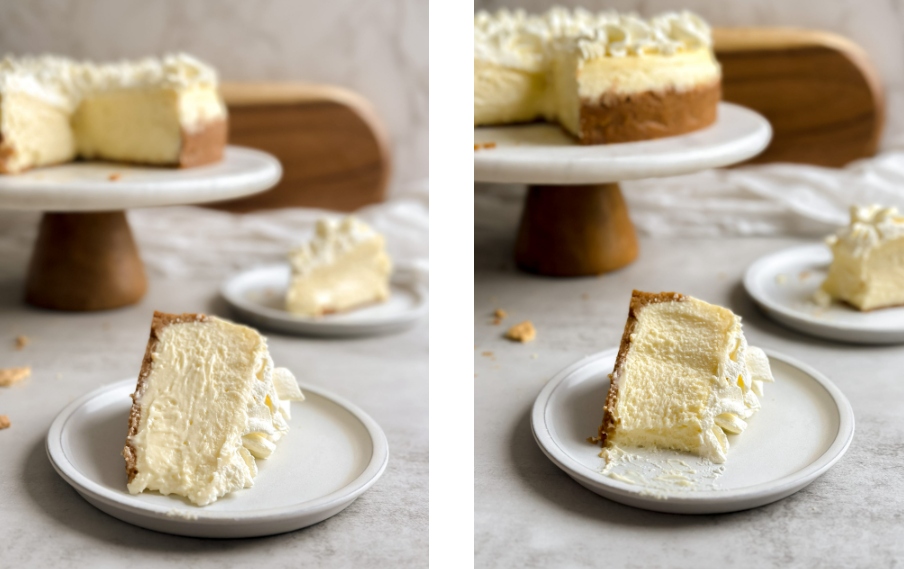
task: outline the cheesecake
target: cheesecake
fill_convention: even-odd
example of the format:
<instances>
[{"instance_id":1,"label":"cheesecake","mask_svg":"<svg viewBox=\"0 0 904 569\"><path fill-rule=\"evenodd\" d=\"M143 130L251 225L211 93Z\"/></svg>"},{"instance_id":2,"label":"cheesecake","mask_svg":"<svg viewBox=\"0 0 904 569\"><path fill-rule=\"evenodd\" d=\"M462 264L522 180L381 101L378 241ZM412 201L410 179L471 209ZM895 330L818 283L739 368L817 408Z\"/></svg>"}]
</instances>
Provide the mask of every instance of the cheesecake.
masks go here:
<instances>
[{"instance_id":1,"label":"cheesecake","mask_svg":"<svg viewBox=\"0 0 904 569\"><path fill-rule=\"evenodd\" d=\"M817 293L845 302L862 311L904 305L904 218L896 208L871 205L865 207L851 206L849 224L826 240L832 251L833 257L827 277Z\"/></svg>"},{"instance_id":2,"label":"cheesecake","mask_svg":"<svg viewBox=\"0 0 904 569\"><path fill-rule=\"evenodd\" d=\"M729 448L728 434L739 435L747 428L747 422L761 407L759 399L763 394L763 383L774 381L767 356L761 349L748 345L743 333L740 318L727 309L678 293L647 293L634 290L631 298L629 313L614 367L599 434L605 447L653 447L688 452L717 463L725 462Z\"/></svg>"},{"instance_id":3,"label":"cheesecake","mask_svg":"<svg viewBox=\"0 0 904 569\"><path fill-rule=\"evenodd\" d=\"M170 167L193 167L221 160L227 137L227 111L218 91L217 73L213 68L184 53L163 57L104 64L76 61L54 56L7 58L0 61L0 173L15 174L32 168L68 162L78 159L111 161Z\"/></svg>"},{"instance_id":4,"label":"cheesecake","mask_svg":"<svg viewBox=\"0 0 904 569\"><path fill-rule=\"evenodd\" d=\"M692 132L714 123L721 94L721 69L713 54L711 30L704 20L689 12L666 12L648 20L632 14L601 13L553 8L542 16L502 10L494 14L480 12L474 16L474 125L496 125L544 120L558 124L583 144L602 144L646 140Z\"/></svg>"},{"instance_id":5,"label":"cheesecake","mask_svg":"<svg viewBox=\"0 0 904 569\"><path fill-rule=\"evenodd\" d=\"M322 219L317 222L315 235L311 240L289 252L291 275L286 297L286 308L290 313L310 317L317 317L327 314L347 311L366 305L386 301L390 296L389 281L392 269L392 263L385 249L385 238L362 221L350 216L343 219Z\"/></svg>"},{"instance_id":6,"label":"cheesecake","mask_svg":"<svg viewBox=\"0 0 904 569\"><path fill-rule=\"evenodd\" d=\"M229 493L252 486L257 472L256 459L265 459L275 451L277 441L289 432L290 402L304 400L293 374L284 368L275 368L264 338L254 329L202 314L169 314L154 312L150 336L132 399L126 442L123 450L128 478L127 490L132 494L149 491L182 496L198 506L206 506Z\"/></svg>"}]
</instances>

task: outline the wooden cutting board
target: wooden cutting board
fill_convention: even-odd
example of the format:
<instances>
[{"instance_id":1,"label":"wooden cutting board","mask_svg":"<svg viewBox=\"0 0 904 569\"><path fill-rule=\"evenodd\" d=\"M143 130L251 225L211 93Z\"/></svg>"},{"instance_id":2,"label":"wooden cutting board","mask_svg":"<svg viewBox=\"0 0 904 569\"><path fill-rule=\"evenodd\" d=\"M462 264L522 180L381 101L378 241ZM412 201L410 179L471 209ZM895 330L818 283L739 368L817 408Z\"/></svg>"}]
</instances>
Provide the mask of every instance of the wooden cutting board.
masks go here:
<instances>
[{"instance_id":1,"label":"wooden cutting board","mask_svg":"<svg viewBox=\"0 0 904 569\"><path fill-rule=\"evenodd\" d=\"M341 88L331 86L284 82L280 83L223 83L221 90L229 111L229 143L264 150L274 155L281 161L284 171L281 182L272 190L242 199L214 204L209 207L239 212L288 207L312 207L344 211L349 211L384 200L390 173L391 158L388 136L370 103L359 95Z\"/></svg>"},{"instance_id":2,"label":"wooden cutting board","mask_svg":"<svg viewBox=\"0 0 904 569\"><path fill-rule=\"evenodd\" d=\"M714 47L723 72L723 99L756 110L769 120L774 130L773 139L767 150L747 163L790 162L839 167L857 159L875 155L881 135L885 114L885 98L878 74L861 48L846 38L826 32L793 28L715 28Z\"/></svg>"}]
</instances>

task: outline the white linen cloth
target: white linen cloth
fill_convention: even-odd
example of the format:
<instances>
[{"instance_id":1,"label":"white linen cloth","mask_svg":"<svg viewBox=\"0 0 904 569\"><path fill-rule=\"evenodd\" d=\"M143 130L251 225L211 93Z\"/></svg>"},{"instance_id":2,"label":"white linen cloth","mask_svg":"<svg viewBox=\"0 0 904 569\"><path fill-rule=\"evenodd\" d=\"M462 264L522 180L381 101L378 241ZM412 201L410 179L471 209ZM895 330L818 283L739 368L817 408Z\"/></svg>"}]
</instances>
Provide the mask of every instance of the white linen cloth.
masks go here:
<instances>
[{"instance_id":1,"label":"white linen cloth","mask_svg":"<svg viewBox=\"0 0 904 569\"><path fill-rule=\"evenodd\" d=\"M317 220L326 216L341 216L346 214L306 208L288 208L244 214L236 214L190 206L167 207L131 210L127 215L141 255L150 275L167 278L224 278L249 267L284 262L290 248L310 238ZM426 283L428 267L429 216L428 183L423 181L396 188L391 194L392 200L363 208L354 214L385 235L388 251L396 267L411 267ZM37 231L41 213L0 211L0 274L21 273L28 260Z\"/></svg>"}]
</instances>

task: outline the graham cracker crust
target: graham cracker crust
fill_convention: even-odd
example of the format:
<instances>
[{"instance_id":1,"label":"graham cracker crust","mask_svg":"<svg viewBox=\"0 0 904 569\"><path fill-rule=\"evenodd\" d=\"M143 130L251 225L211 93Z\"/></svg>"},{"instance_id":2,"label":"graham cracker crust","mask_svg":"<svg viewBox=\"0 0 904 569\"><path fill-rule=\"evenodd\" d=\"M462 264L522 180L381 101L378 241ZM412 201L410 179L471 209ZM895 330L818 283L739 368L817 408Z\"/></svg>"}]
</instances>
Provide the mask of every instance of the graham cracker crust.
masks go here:
<instances>
[{"instance_id":1,"label":"graham cracker crust","mask_svg":"<svg viewBox=\"0 0 904 569\"><path fill-rule=\"evenodd\" d=\"M586 99L581 100L579 143L587 145L641 141L683 134L704 128L715 122L717 115L717 105L721 97L721 82L717 80L711 83L700 85L685 91L671 89L664 91L648 91L629 95L603 94L597 101Z\"/></svg>"},{"instance_id":2,"label":"graham cracker crust","mask_svg":"<svg viewBox=\"0 0 904 569\"><path fill-rule=\"evenodd\" d=\"M128 477L128 482L131 482L137 473L137 459L136 450L131 442L131 438L136 435L140 424L141 411L140 400L146 389L146 382L152 367L153 359L159 340L160 335L166 327L175 324L190 322L206 322L209 318L203 314L186 313L181 315L164 313L155 311L152 320L150 335L138 378L135 391L131 396L133 403L130 411L128 431L126 441L122 454L125 460Z\"/></svg>"},{"instance_id":3,"label":"graham cracker crust","mask_svg":"<svg viewBox=\"0 0 904 569\"><path fill-rule=\"evenodd\" d=\"M607 438L614 433L616 425L614 414L617 405L619 388L618 379L624 367L631 342L631 337L636 326L638 313L646 306L659 303L684 301L689 297L673 292L651 293L633 290L629 308L629 312L613 371L609 376L610 380L610 386L604 408L604 414L602 423L598 431L602 447L606 445Z\"/></svg>"}]
</instances>

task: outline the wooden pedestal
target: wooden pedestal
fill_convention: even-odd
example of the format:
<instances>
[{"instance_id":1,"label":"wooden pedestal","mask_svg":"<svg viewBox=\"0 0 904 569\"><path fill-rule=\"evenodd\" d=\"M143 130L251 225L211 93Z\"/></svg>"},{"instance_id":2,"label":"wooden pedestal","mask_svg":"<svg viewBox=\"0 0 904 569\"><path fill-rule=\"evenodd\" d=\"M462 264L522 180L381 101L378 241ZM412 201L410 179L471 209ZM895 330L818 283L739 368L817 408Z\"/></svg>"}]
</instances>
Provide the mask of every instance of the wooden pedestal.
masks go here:
<instances>
[{"instance_id":1,"label":"wooden pedestal","mask_svg":"<svg viewBox=\"0 0 904 569\"><path fill-rule=\"evenodd\" d=\"M26 302L42 308L73 311L93 311L117 308L137 303L146 292L147 284L144 268L123 211L81 213L45 213L41 221L38 238L31 258L26 285Z\"/></svg>"},{"instance_id":2,"label":"wooden pedestal","mask_svg":"<svg viewBox=\"0 0 904 569\"><path fill-rule=\"evenodd\" d=\"M545 275L563 277L597 275L626 266L638 256L638 245L618 183L577 186L530 186L521 220L515 254L517 266L526 271Z\"/></svg>"}]
</instances>

